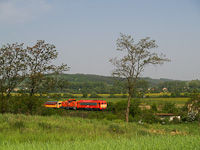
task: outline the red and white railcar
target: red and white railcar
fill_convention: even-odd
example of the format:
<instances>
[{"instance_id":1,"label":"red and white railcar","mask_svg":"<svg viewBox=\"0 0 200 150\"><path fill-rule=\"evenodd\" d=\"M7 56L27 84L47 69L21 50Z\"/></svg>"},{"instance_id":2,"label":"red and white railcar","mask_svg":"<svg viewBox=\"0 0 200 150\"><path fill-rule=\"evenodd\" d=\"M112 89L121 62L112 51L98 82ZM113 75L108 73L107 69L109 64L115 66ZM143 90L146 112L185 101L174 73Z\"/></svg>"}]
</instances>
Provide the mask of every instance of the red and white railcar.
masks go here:
<instances>
[{"instance_id":1,"label":"red and white railcar","mask_svg":"<svg viewBox=\"0 0 200 150\"><path fill-rule=\"evenodd\" d=\"M78 101L77 102L77 109L84 109L88 110L86 109L91 110L105 110L107 107L107 102L103 100L80 100Z\"/></svg>"}]
</instances>

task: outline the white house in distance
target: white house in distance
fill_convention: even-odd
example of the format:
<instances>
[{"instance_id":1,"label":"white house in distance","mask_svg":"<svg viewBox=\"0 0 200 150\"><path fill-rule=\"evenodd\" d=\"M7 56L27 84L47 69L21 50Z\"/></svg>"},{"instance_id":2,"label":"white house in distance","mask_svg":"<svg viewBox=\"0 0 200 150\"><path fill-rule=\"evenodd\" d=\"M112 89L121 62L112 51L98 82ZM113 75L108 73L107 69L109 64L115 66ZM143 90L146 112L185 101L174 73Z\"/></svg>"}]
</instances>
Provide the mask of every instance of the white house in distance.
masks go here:
<instances>
[{"instance_id":1,"label":"white house in distance","mask_svg":"<svg viewBox=\"0 0 200 150\"><path fill-rule=\"evenodd\" d=\"M159 117L160 117L161 120L163 120L168 117L169 117L169 121L173 121L174 118L178 118L180 121L180 118L181 120L180 115L175 114L171 113L156 113L155 115Z\"/></svg>"}]
</instances>

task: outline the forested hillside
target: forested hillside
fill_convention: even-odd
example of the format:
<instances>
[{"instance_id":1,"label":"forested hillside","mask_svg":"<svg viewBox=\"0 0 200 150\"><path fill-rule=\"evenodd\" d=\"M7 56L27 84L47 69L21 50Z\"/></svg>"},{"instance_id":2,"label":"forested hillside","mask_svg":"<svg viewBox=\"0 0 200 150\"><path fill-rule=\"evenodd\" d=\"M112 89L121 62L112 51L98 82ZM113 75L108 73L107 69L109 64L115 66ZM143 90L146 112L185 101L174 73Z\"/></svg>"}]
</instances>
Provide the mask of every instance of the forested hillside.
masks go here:
<instances>
[{"instance_id":1,"label":"forested hillside","mask_svg":"<svg viewBox=\"0 0 200 150\"><path fill-rule=\"evenodd\" d=\"M73 83L74 82L103 82L109 84L114 84L115 82L115 81L112 76L104 76L88 74L62 74L58 75L58 78L64 78L68 80L68 81ZM148 81L150 86L158 86L159 83L169 81L173 81L175 80L161 78L159 79L154 79L146 77L142 78L139 79L142 79L146 81ZM49 76L54 76L52 75L51 75Z\"/></svg>"},{"instance_id":2,"label":"forested hillside","mask_svg":"<svg viewBox=\"0 0 200 150\"><path fill-rule=\"evenodd\" d=\"M41 82L37 87L37 92L41 93L57 93L61 92L64 93L81 94L85 93L110 94L119 94L121 93L126 94L127 90L125 82L126 81L121 78L115 79L111 76L104 76L88 74L56 74L58 75L52 74L47 74ZM194 91L195 90L200 91L200 81L198 80L186 81L182 81L160 78L162 79L154 79L146 77L142 78L139 78L139 79L136 86L137 91L139 91L143 93L149 92L154 93L165 92L176 93L177 96L181 93L190 93ZM26 89L26 85L27 79L21 83L17 88L20 89Z\"/></svg>"},{"instance_id":3,"label":"forested hillside","mask_svg":"<svg viewBox=\"0 0 200 150\"><path fill-rule=\"evenodd\" d=\"M64 92L73 93L90 93L95 92L100 94L101 93L107 94L122 93L127 93L127 90L125 86L125 80L122 78L115 79L111 76L104 76L88 74L58 74L60 75L56 75L56 77L56 78L60 79L64 79L68 81L68 85ZM143 78L139 78L138 82L136 86L140 91L142 89L143 93L147 91L149 87L156 89L159 85L160 84L167 81L172 81L174 80L166 79L159 79ZM47 75L50 77L55 77L55 76L55 75Z\"/></svg>"},{"instance_id":4,"label":"forested hillside","mask_svg":"<svg viewBox=\"0 0 200 150\"><path fill-rule=\"evenodd\" d=\"M108 84L113 84L114 82L113 78L110 76L111 77L107 76L103 76L88 74L60 74L59 73L58 78L63 78L67 79L70 82L104 82ZM50 76L52 76L51 74Z\"/></svg>"}]
</instances>

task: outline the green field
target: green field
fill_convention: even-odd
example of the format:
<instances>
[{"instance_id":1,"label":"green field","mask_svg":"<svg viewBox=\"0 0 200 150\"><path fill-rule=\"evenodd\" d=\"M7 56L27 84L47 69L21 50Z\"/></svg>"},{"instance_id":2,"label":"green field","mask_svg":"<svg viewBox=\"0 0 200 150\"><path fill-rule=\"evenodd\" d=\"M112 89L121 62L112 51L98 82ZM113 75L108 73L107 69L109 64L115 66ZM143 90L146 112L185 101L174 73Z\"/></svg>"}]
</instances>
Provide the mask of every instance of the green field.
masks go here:
<instances>
[{"instance_id":1,"label":"green field","mask_svg":"<svg viewBox=\"0 0 200 150\"><path fill-rule=\"evenodd\" d=\"M126 123L118 120L114 121L102 120L93 120L78 118L55 116L46 117L38 116L15 115L9 114L0 114L0 149L5 150L55 150L64 150L68 149L77 150L88 150L92 149L103 150L111 150L115 149L124 150L172 150L172 149L179 150L199 150L200 146L199 142L200 136L200 131L197 123L187 123L175 125L146 124Z\"/></svg>"},{"instance_id":2,"label":"green field","mask_svg":"<svg viewBox=\"0 0 200 150\"><path fill-rule=\"evenodd\" d=\"M170 93L164 93L163 92L159 93L146 94L146 95L151 97L147 98L140 98L140 99L143 103L150 104L150 105L154 103L161 104L165 103L166 102L171 102L177 104L183 104L190 98L180 98L182 97L176 98L162 98L158 97L161 96L165 94L166 95L170 95ZM97 94L103 98L83 98L82 99L83 94L70 94L72 95L76 98L73 98L77 100L86 99L91 99L98 100L96 99L106 100L108 102L117 102L125 100L128 100L128 98L118 98L120 97L121 97L125 94L114 94L117 98L107 98L111 95L109 94ZM72 98L63 98L63 93L60 93L61 97L60 99L52 99L54 98L46 99L47 100L59 100L64 101ZM17 93L12 93L13 96L18 95ZM36 94L36 96L40 96L40 94ZM43 94L43 96L47 96L47 94ZM58 93L51 93L54 94L60 94ZM91 95L92 94L88 94L88 97ZM128 94L126 94L124 95L128 96ZM156 97L153 97L154 96Z\"/></svg>"},{"instance_id":3,"label":"green field","mask_svg":"<svg viewBox=\"0 0 200 150\"><path fill-rule=\"evenodd\" d=\"M154 103L163 104L161 103L167 102L171 102L177 104L185 104L185 102L190 98L143 98L145 99L141 99L141 101L147 102L151 104Z\"/></svg>"}]
</instances>

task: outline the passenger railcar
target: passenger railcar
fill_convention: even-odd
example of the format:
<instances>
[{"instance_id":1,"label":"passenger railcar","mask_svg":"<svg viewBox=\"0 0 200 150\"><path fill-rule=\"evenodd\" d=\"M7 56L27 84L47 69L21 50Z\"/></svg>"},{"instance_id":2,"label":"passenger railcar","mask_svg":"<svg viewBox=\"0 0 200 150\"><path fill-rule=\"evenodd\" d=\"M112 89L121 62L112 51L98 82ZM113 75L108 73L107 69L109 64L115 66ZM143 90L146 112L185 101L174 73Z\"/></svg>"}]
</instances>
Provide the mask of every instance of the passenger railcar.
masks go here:
<instances>
[{"instance_id":1,"label":"passenger railcar","mask_svg":"<svg viewBox=\"0 0 200 150\"><path fill-rule=\"evenodd\" d=\"M77 109L85 109L88 110L86 109L91 110L105 110L107 107L107 102L102 100L79 100L77 103Z\"/></svg>"},{"instance_id":2,"label":"passenger railcar","mask_svg":"<svg viewBox=\"0 0 200 150\"><path fill-rule=\"evenodd\" d=\"M45 107L52 108L60 108L62 105L62 101L48 101L46 102L45 103Z\"/></svg>"}]
</instances>

